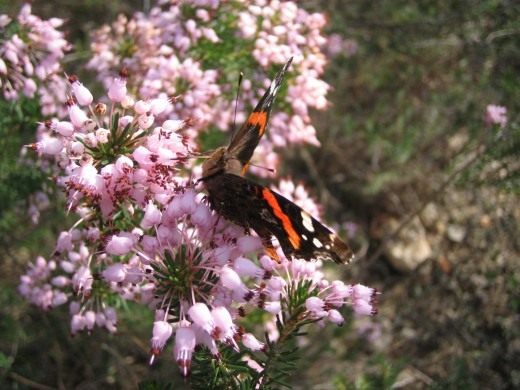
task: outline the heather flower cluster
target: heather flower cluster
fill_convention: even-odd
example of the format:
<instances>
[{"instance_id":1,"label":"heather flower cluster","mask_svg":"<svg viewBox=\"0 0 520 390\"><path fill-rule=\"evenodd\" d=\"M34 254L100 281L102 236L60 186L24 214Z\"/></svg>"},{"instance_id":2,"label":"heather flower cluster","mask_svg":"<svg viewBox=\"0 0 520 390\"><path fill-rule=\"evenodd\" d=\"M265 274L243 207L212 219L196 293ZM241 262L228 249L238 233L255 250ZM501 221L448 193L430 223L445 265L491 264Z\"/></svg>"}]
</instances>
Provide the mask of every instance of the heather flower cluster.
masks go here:
<instances>
[{"instance_id":1,"label":"heather flower cluster","mask_svg":"<svg viewBox=\"0 0 520 390\"><path fill-rule=\"evenodd\" d=\"M375 290L361 285L349 285L339 281L329 281L325 278L319 261L287 260L279 248L280 263L265 255L259 238L226 221L211 210L192 172L195 146L189 134L193 122L188 119L164 119L164 113L181 98L167 98L161 94L154 98L139 99L131 94L127 85L127 73L112 79L107 91L107 98L95 102L91 92L73 75L69 77L68 117L63 120L53 119L42 123L39 141L30 146L33 150L52 159L60 173L55 180L66 194L68 209L79 217L73 228L60 233L54 252L49 259L38 257L21 278L19 290L29 301L45 310L68 304L71 320L70 325L72 334L92 331L97 327L113 332L117 330L117 300L129 300L145 305L154 311L155 320L151 332L151 363L171 343L174 359L185 377L190 373L193 355L204 345L216 361L220 361L222 347L237 351L249 351L248 366L262 373L264 362L259 354L303 325L316 322L341 325L344 321L344 306L350 306L357 314L368 315L375 313ZM308 209L317 208L303 188L285 180L280 186L281 191L303 202ZM261 310L266 321L251 328L247 326L248 314Z\"/></svg>"},{"instance_id":2,"label":"heather flower cluster","mask_svg":"<svg viewBox=\"0 0 520 390\"><path fill-rule=\"evenodd\" d=\"M187 135L194 138L211 127L226 131L232 127L235 87L239 71L245 72L238 108L237 122L241 123L269 84L270 70L286 62L288 58L294 57L292 69L294 76L278 101L285 110L273 114L269 132L258 147L254 160L262 166L276 168L279 159L275 150L292 144L307 143L319 145L309 114L310 109L325 109L327 105L326 94L330 87L320 78L326 64L325 50L328 42L322 31L327 21L322 13L309 13L291 1L275 1L256 0L245 2L198 1L190 3L177 2L152 8L148 14L138 13L130 18L121 15L111 26L105 26L94 32L91 47L93 55L88 67L96 72L106 86L123 66L128 69L131 76L129 83L138 89L140 96L147 98L159 96L182 96L163 113L185 118L193 118L193 123ZM268 171L252 168L255 173L265 176Z\"/></svg>"},{"instance_id":3,"label":"heather flower cluster","mask_svg":"<svg viewBox=\"0 0 520 390\"><path fill-rule=\"evenodd\" d=\"M486 107L485 120L488 125L499 125L502 129L506 126L508 121L507 116L507 111L506 107L491 104Z\"/></svg>"},{"instance_id":4,"label":"heather flower cluster","mask_svg":"<svg viewBox=\"0 0 520 390\"><path fill-rule=\"evenodd\" d=\"M16 100L22 95L31 98L38 93L43 115L50 115L56 113L58 109L56 101L65 101L66 84L61 76L63 71L60 62L71 47L65 38L63 32L57 30L64 22L60 19L55 17L45 21L32 13L30 4L25 4L14 21L5 14L0 15L0 88L4 98L10 101Z\"/></svg>"}]
</instances>

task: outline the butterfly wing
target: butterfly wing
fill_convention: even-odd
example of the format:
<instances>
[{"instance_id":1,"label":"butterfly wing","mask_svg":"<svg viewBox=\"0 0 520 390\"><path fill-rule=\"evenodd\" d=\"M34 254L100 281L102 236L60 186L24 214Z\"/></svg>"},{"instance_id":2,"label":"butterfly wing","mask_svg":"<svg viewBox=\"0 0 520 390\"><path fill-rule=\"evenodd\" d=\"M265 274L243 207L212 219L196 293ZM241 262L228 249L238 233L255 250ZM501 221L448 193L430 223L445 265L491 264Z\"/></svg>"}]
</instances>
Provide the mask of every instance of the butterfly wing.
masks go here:
<instances>
[{"instance_id":1,"label":"butterfly wing","mask_svg":"<svg viewBox=\"0 0 520 390\"><path fill-rule=\"evenodd\" d=\"M271 240L273 236L277 238L286 256L301 258L308 260L315 258L329 258L338 263L348 263L354 258L353 253L349 246L339 239L337 235L303 210L293 202L271 190L241 176L227 173L223 173L217 177L209 178L205 184L210 194L209 198L213 209L227 219L248 229L253 229L262 239L269 253L272 254L272 247Z\"/></svg>"},{"instance_id":2,"label":"butterfly wing","mask_svg":"<svg viewBox=\"0 0 520 390\"><path fill-rule=\"evenodd\" d=\"M246 121L236 133L232 137L227 150L228 156L238 159L242 166L242 175L247 170L247 166L261 138L265 132L268 124L271 108L284 77L285 73L292 62L291 58L273 80L270 86L258 103Z\"/></svg>"}]
</instances>

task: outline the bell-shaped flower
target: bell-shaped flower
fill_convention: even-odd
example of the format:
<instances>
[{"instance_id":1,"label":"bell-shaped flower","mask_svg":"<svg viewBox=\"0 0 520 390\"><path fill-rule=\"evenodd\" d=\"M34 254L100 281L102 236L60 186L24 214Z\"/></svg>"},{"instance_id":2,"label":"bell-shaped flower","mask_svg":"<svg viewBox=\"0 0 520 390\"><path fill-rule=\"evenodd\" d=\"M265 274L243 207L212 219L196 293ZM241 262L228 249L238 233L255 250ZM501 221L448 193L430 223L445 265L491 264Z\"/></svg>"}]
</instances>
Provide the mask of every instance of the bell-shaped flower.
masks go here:
<instances>
[{"instance_id":1,"label":"bell-shaped flower","mask_svg":"<svg viewBox=\"0 0 520 390\"><path fill-rule=\"evenodd\" d=\"M212 316L206 304L198 302L189 308L188 314L193 322L199 326L205 331L209 334L212 334L215 324Z\"/></svg>"},{"instance_id":2,"label":"bell-shaped flower","mask_svg":"<svg viewBox=\"0 0 520 390\"><path fill-rule=\"evenodd\" d=\"M194 332L191 328L187 327L181 327L176 330L175 339L175 343L173 353L174 353L174 357L180 369L181 373L185 378L190 374L192 355L196 345L196 337Z\"/></svg>"}]
</instances>

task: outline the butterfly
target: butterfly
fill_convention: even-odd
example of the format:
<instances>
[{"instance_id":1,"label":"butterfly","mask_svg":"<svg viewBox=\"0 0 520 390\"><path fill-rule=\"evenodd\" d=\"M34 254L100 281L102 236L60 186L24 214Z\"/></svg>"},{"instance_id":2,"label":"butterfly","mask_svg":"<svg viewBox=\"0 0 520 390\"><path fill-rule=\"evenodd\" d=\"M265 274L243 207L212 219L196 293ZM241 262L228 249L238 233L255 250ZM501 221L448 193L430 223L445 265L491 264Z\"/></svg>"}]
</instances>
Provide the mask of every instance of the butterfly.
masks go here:
<instances>
[{"instance_id":1,"label":"butterfly","mask_svg":"<svg viewBox=\"0 0 520 390\"><path fill-rule=\"evenodd\" d=\"M201 180L207 192L211 208L219 215L248 230L254 230L261 239L266 252L271 258L280 261L272 241L273 236L277 238L282 250L287 258L301 258L308 260L320 258L333 260L338 263L349 263L354 257L352 250L337 235L290 200L266 187L244 177L255 149L267 129L272 106L285 75L292 62L292 57L273 79L269 87L243 125L232 136L228 145L215 150L203 164Z\"/></svg>"}]
</instances>

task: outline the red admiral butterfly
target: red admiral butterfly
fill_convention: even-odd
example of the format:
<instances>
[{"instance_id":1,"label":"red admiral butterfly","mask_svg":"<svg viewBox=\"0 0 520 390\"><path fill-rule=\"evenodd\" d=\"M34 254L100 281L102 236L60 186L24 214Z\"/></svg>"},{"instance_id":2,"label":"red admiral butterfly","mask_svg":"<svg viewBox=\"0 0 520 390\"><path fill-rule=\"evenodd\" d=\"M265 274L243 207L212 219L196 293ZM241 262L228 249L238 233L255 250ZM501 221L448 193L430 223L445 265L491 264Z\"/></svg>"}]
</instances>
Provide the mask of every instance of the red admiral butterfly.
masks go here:
<instances>
[{"instance_id":1,"label":"red admiral butterfly","mask_svg":"<svg viewBox=\"0 0 520 390\"><path fill-rule=\"evenodd\" d=\"M277 260L279 259L272 243L273 235L277 238L285 255L289 258L294 257L309 260L313 258L331 258L338 263L349 263L354 257L351 249L330 230L291 201L265 187L243 177L254 151L267 127L271 108L286 72L292 61L292 57L277 75L244 124L232 137L228 146L219 148L204 162L202 177L212 209L225 218L247 229L253 229L261 239L268 255Z\"/></svg>"}]
</instances>

